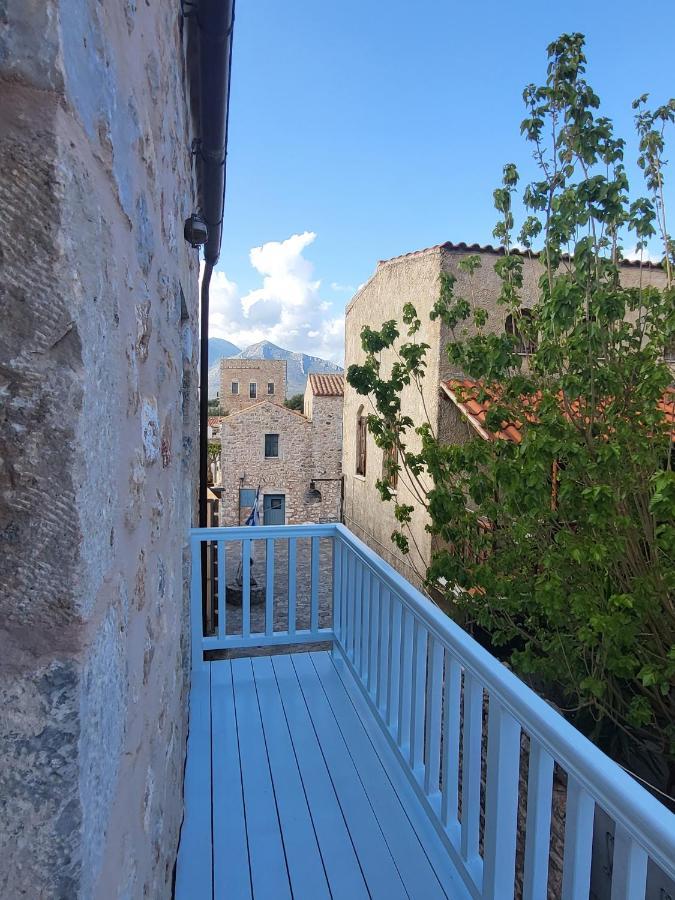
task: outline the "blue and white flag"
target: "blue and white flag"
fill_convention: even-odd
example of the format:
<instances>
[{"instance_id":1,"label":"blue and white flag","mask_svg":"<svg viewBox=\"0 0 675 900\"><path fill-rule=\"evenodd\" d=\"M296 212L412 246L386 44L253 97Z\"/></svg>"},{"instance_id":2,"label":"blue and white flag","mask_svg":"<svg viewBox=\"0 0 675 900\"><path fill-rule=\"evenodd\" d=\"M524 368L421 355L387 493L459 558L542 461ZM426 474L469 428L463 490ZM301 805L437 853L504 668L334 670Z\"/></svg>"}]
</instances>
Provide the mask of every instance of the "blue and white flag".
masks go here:
<instances>
[{"instance_id":1,"label":"blue and white flag","mask_svg":"<svg viewBox=\"0 0 675 900\"><path fill-rule=\"evenodd\" d=\"M260 486L258 486L255 497L254 503L250 512L244 523L245 526L257 526L260 524L259 503Z\"/></svg>"}]
</instances>

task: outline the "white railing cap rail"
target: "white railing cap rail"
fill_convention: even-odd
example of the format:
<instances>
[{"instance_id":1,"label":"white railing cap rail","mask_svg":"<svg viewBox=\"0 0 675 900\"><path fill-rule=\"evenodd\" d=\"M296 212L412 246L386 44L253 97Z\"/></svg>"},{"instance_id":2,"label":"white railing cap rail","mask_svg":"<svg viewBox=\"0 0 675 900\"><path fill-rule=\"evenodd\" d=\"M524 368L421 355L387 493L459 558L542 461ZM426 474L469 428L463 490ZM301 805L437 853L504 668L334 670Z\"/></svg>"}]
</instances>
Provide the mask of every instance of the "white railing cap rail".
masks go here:
<instances>
[{"instance_id":1,"label":"white railing cap rail","mask_svg":"<svg viewBox=\"0 0 675 900\"><path fill-rule=\"evenodd\" d=\"M194 538L203 541L211 541L224 540L231 541L247 539L282 539L308 537L335 537L338 532L338 523L333 523L320 524L282 525L230 526L206 527L202 528L196 527L190 529L190 535Z\"/></svg>"},{"instance_id":2,"label":"white railing cap rail","mask_svg":"<svg viewBox=\"0 0 675 900\"><path fill-rule=\"evenodd\" d=\"M497 698L532 738L536 739L567 772L575 776L608 814L621 823L663 871L675 879L675 816L662 804L554 709L470 636L345 526L338 523L336 527L340 538L356 552L402 601L457 658L459 662L477 676L489 693Z\"/></svg>"}]
</instances>

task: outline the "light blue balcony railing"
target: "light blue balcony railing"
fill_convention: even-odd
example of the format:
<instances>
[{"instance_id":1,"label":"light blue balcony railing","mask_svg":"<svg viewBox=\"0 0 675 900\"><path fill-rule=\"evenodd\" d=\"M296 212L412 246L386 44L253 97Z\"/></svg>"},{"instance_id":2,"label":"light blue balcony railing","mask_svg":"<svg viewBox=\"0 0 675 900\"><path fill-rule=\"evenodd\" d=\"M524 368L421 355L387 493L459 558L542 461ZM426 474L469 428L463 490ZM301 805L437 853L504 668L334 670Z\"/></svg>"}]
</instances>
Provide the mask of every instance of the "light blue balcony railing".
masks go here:
<instances>
[{"instance_id":1,"label":"light blue balcony railing","mask_svg":"<svg viewBox=\"0 0 675 900\"><path fill-rule=\"evenodd\" d=\"M246 651L283 645L330 643L334 662L349 691L351 684L389 752L392 785L402 772L409 788L406 802L425 818L458 875L463 896L499 900L513 896L541 900L557 890L564 900L587 898L599 866L610 869L611 900L643 900L654 895L675 876L675 816L341 524L193 530L191 739L186 776L186 816L178 868L178 897L219 896L217 876L195 894L191 856L202 854L202 869L209 869L203 848L212 810L202 810L197 795L211 797L204 766L195 762L197 753L206 751L206 738L200 738L199 719L210 716L203 693L209 667L222 665L205 658L205 651ZM203 635L202 543L212 546L217 622L214 634ZM564 815L564 856L559 888L550 887L552 817ZM596 811L610 819L613 850L598 846ZM236 569L241 579L241 605L228 603L228 581ZM562 806L552 803L555 782L567 785ZM213 836L210 865L218 869L218 840ZM281 662L273 666L283 700L284 694ZM262 671L263 661L252 661L253 673ZM263 732L266 723L259 694Z\"/></svg>"}]
</instances>

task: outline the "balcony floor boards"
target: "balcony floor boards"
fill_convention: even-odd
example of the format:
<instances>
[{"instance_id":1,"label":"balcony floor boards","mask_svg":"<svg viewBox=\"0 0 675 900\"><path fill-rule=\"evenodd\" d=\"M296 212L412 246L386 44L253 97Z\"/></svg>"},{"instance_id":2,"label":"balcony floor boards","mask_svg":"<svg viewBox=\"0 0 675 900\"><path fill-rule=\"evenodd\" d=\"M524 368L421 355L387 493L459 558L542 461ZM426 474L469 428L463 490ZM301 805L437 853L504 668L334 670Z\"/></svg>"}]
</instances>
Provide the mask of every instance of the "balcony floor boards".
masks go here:
<instances>
[{"instance_id":1,"label":"balcony floor boards","mask_svg":"<svg viewBox=\"0 0 675 900\"><path fill-rule=\"evenodd\" d=\"M463 898L464 890L439 839L421 807L349 671L327 651L213 661L193 676L190 731L185 786L185 815L178 861L176 900L200 900L228 898L336 900L415 898L426 900Z\"/></svg>"}]
</instances>

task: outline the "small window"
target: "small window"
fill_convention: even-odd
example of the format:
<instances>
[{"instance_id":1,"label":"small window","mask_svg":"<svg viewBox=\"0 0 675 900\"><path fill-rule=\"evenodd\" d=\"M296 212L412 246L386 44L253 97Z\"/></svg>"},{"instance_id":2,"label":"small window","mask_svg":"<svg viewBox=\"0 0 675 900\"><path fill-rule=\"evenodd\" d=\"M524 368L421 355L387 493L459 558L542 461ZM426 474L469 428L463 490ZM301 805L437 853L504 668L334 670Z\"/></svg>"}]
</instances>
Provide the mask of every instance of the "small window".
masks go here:
<instances>
[{"instance_id":1,"label":"small window","mask_svg":"<svg viewBox=\"0 0 675 900\"><path fill-rule=\"evenodd\" d=\"M366 441L367 435L367 420L365 416L359 414L357 418L356 445L356 474L366 476L366 459L367 445Z\"/></svg>"},{"instance_id":2,"label":"small window","mask_svg":"<svg viewBox=\"0 0 675 900\"><path fill-rule=\"evenodd\" d=\"M280 498L272 498L270 501L270 509L275 510L282 510L282 502Z\"/></svg>"},{"instance_id":3,"label":"small window","mask_svg":"<svg viewBox=\"0 0 675 900\"><path fill-rule=\"evenodd\" d=\"M671 363L675 363L675 338L667 343L664 349L664 357L665 361Z\"/></svg>"},{"instance_id":4,"label":"small window","mask_svg":"<svg viewBox=\"0 0 675 900\"><path fill-rule=\"evenodd\" d=\"M531 310L523 307L517 316L510 314L507 316L505 326L506 333L512 335L516 340L516 349L519 354L527 355L533 353L537 348L537 342L535 337L531 333L533 315ZM524 331L531 332L526 335L522 333L521 326L523 322L525 325Z\"/></svg>"},{"instance_id":5,"label":"small window","mask_svg":"<svg viewBox=\"0 0 675 900\"><path fill-rule=\"evenodd\" d=\"M239 393L239 384L236 380L231 383L231 391L232 395L238 395Z\"/></svg>"},{"instance_id":6,"label":"small window","mask_svg":"<svg viewBox=\"0 0 675 900\"><path fill-rule=\"evenodd\" d=\"M279 454L279 434L265 434L265 458L278 458Z\"/></svg>"},{"instance_id":7,"label":"small window","mask_svg":"<svg viewBox=\"0 0 675 900\"><path fill-rule=\"evenodd\" d=\"M256 491L254 488L245 488L239 490L239 507L244 508L253 507L255 503Z\"/></svg>"},{"instance_id":8,"label":"small window","mask_svg":"<svg viewBox=\"0 0 675 900\"><path fill-rule=\"evenodd\" d=\"M274 395L275 391L275 387L274 382L268 382L267 387L267 394L270 395Z\"/></svg>"},{"instance_id":9,"label":"small window","mask_svg":"<svg viewBox=\"0 0 675 900\"><path fill-rule=\"evenodd\" d=\"M249 395L250 399L256 399L257 395L257 383L255 382L250 382L249 387Z\"/></svg>"}]
</instances>

